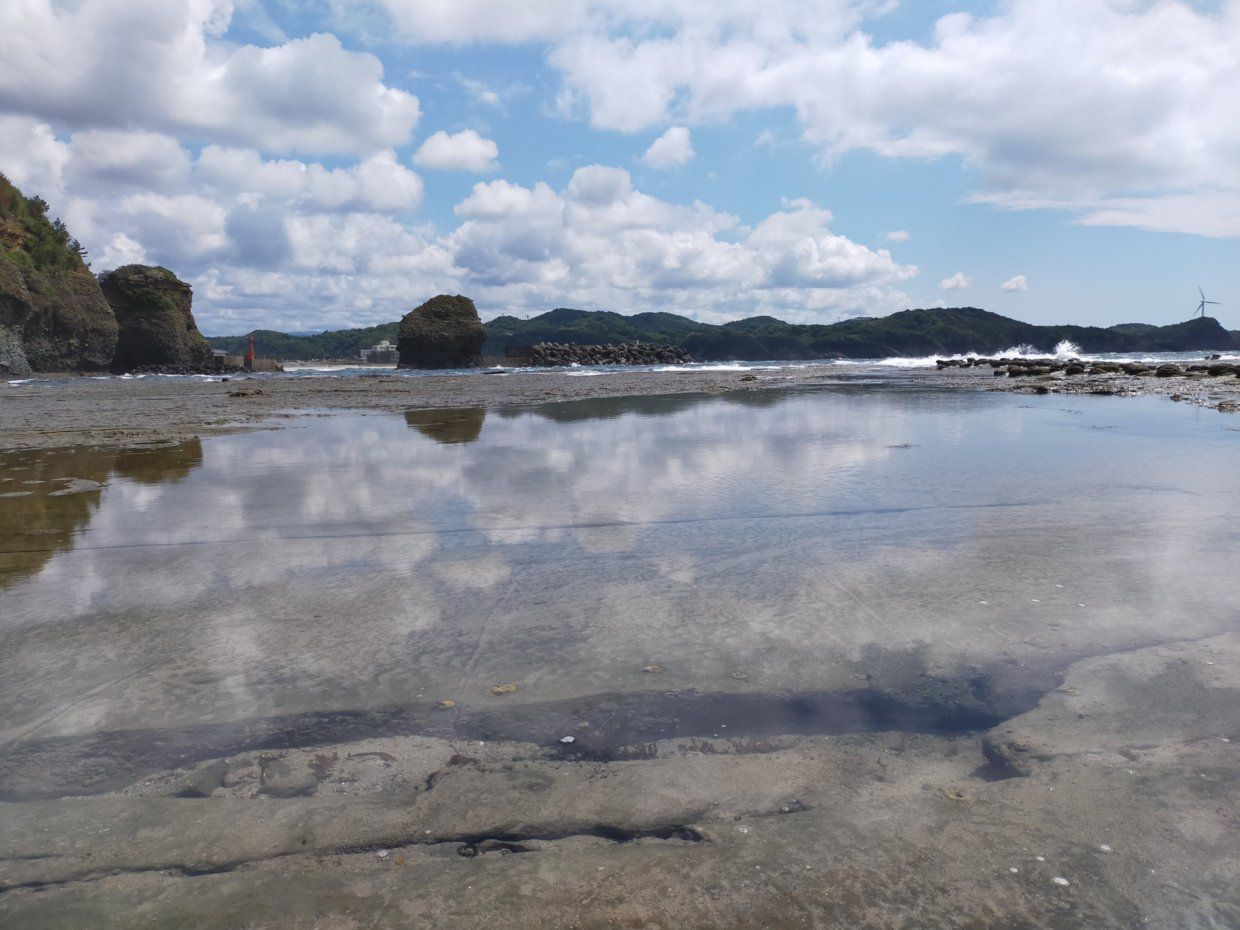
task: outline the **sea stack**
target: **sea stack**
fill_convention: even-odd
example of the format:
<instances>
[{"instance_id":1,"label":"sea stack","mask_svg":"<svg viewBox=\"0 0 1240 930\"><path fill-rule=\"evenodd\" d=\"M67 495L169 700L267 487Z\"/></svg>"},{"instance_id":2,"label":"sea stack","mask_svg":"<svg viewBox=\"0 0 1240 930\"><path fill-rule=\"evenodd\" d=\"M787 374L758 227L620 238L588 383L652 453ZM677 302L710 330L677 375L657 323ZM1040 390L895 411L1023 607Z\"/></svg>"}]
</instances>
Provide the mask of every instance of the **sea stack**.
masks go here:
<instances>
[{"instance_id":1,"label":"sea stack","mask_svg":"<svg viewBox=\"0 0 1240 930\"><path fill-rule=\"evenodd\" d=\"M399 330L398 347L399 358L398 368L438 369L479 367L482 363L482 348L487 334L471 299L461 296L438 295L402 317Z\"/></svg>"},{"instance_id":2,"label":"sea stack","mask_svg":"<svg viewBox=\"0 0 1240 930\"><path fill-rule=\"evenodd\" d=\"M33 371L105 370L112 358L117 339L117 324L96 280L83 259L83 250L60 221L48 219L48 205L38 197L27 198L0 174L0 376L23 376Z\"/></svg>"},{"instance_id":3,"label":"sea stack","mask_svg":"<svg viewBox=\"0 0 1240 930\"><path fill-rule=\"evenodd\" d=\"M119 372L139 369L202 370L212 366L211 346L198 330L192 314L192 287L166 268L132 264L101 275L100 284L120 326L112 369Z\"/></svg>"}]
</instances>

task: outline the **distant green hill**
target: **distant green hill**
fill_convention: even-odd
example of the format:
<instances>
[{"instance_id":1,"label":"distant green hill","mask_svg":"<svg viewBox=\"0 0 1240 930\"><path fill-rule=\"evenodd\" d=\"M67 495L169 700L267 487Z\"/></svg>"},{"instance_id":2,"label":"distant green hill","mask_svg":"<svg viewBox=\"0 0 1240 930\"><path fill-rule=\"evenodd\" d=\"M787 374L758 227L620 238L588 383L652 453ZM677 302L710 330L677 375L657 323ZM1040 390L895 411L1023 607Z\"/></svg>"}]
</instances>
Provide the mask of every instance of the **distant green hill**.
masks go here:
<instances>
[{"instance_id":1,"label":"distant green hill","mask_svg":"<svg viewBox=\"0 0 1240 930\"><path fill-rule=\"evenodd\" d=\"M1087 353L1214 350L1240 348L1240 333L1229 333L1213 318L1201 318L1167 326L1128 324L1113 327L1043 326L1025 323L977 308L913 309L878 318L859 318L832 324L792 324L764 315L721 325L704 324L671 313L642 313L630 316L606 311L587 311L559 308L526 320L504 315L487 323L486 355L500 356L506 347L556 342L586 345L641 341L681 345L698 360L757 359L871 358L976 352L992 353L1023 344L1048 353L1062 340L1070 340ZM357 358L358 350L384 339L396 342L396 323L362 329L338 331L303 337L261 330L253 333L258 354L273 358ZM247 336L211 338L214 347L243 352Z\"/></svg>"}]
</instances>

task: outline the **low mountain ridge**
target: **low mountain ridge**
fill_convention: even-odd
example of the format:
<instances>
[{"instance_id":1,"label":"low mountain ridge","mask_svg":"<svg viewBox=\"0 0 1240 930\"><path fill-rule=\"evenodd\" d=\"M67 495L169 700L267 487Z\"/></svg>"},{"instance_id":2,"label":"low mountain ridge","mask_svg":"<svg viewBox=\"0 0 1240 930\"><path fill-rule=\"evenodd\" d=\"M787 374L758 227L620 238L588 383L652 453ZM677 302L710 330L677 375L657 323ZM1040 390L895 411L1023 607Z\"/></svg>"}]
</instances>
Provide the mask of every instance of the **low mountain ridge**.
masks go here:
<instances>
[{"instance_id":1,"label":"low mountain ridge","mask_svg":"<svg viewBox=\"0 0 1240 930\"><path fill-rule=\"evenodd\" d=\"M856 318L832 324L792 324L764 315L719 325L702 323L672 313L650 312L627 316L613 312L557 308L526 320L504 315L486 323L485 355L502 356L506 347L548 342L595 345L631 342L667 343L687 350L696 360L864 358L998 352L1021 344L1046 353L1067 339L1087 353L1224 350L1240 348L1240 332L1228 332L1214 318L1197 318L1173 325L1125 324L1109 327L1029 324L978 308L909 309L883 317ZM271 358L357 358L359 350L383 340L397 341L397 322L361 329L333 331L303 338L261 329L252 333L258 353ZM212 346L240 353L248 342L248 336L211 337Z\"/></svg>"}]
</instances>

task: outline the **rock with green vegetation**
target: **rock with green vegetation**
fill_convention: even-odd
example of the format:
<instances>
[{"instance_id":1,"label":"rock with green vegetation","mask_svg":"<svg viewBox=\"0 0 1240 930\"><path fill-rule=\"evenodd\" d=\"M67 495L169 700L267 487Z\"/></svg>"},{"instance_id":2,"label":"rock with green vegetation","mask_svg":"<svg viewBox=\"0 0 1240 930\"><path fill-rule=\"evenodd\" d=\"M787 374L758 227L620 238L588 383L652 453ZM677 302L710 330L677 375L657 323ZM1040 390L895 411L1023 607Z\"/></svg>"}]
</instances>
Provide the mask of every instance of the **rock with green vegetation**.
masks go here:
<instances>
[{"instance_id":1,"label":"rock with green vegetation","mask_svg":"<svg viewBox=\"0 0 1240 930\"><path fill-rule=\"evenodd\" d=\"M211 347L198 330L191 311L193 288L166 268L136 264L124 266L101 276L100 285L119 325L119 335L112 370L129 371L139 369L186 370L208 369L212 363Z\"/></svg>"},{"instance_id":2,"label":"rock with green vegetation","mask_svg":"<svg viewBox=\"0 0 1240 930\"><path fill-rule=\"evenodd\" d=\"M398 340L399 359L398 368L438 369L479 367L482 363L482 348L487 334L471 299L461 296L438 295L402 317Z\"/></svg>"},{"instance_id":3,"label":"rock with green vegetation","mask_svg":"<svg viewBox=\"0 0 1240 930\"><path fill-rule=\"evenodd\" d=\"M0 374L21 376L36 371L105 370L112 359L117 337L117 322L84 258L84 251L59 219L49 220L47 203L38 197L28 198L0 174Z\"/></svg>"}]
</instances>

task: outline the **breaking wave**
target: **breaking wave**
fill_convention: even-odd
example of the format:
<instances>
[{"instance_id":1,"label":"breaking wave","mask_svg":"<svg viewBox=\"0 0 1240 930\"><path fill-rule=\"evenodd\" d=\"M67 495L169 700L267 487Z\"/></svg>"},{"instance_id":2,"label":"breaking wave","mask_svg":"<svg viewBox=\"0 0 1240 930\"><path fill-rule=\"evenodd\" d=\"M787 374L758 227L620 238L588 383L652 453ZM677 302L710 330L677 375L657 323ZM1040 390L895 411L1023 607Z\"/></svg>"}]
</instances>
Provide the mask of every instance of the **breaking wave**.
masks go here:
<instances>
[{"instance_id":1,"label":"breaking wave","mask_svg":"<svg viewBox=\"0 0 1240 930\"><path fill-rule=\"evenodd\" d=\"M972 352L954 355L939 354L921 357L891 357L872 363L886 367L909 368L933 367L938 359L954 359L959 360L978 357L1035 358L1078 359L1089 360L1095 357L1085 355L1079 346L1068 340L1063 340L1057 344L1052 352L1041 351L1028 344L1013 346L998 352L988 353Z\"/></svg>"}]
</instances>

